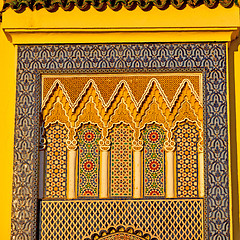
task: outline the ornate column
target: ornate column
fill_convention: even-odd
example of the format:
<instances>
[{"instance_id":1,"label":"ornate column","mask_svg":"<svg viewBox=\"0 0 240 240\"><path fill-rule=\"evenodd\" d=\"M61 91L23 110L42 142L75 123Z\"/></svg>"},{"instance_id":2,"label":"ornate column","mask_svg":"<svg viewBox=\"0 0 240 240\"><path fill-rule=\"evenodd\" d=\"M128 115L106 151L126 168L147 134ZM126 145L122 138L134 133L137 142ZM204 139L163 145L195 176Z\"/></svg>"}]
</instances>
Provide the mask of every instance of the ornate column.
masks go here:
<instances>
[{"instance_id":1,"label":"ornate column","mask_svg":"<svg viewBox=\"0 0 240 240\"><path fill-rule=\"evenodd\" d=\"M166 198L174 198L175 196L175 191L176 193L175 186L176 177L175 168L174 155L174 151L175 147L174 146L170 146L166 148L165 147L166 155Z\"/></svg>"},{"instance_id":2,"label":"ornate column","mask_svg":"<svg viewBox=\"0 0 240 240\"><path fill-rule=\"evenodd\" d=\"M72 199L76 198L76 164L77 146L77 141L75 140L67 140L68 158L68 165L67 184L67 197L68 199Z\"/></svg>"},{"instance_id":3,"label":"ornate column","mask_svg":"<svg viewBox=\"0 0 240 240\"><path fill-rule=\"evenodd\" d=\"M133 145L133 198L141 198L142 194L141 187L142 186L141 181L142 181L141 176L142 171L141 166L142 164L141 159L141 152L143 148L142 141L139 141L134 144Z\"/></svg>"},{"instance_id":4,"label":"ornate column","mask_svg":"<svg viewBox=\"0 0 240 240\"><path fill-rule=\"evenodd\" d=\"M199 147L198 160L198 179L199 183L198 181L199 187L199 197L202 198L204 197L204 160L203 147Z\"/></svg>"},{"instance_id":5,"label":"ornate column","mask_svg":"<svg viewBox=\"0 0 240 240\"><path fill-rule=\"evenodd\" d=\"M108 181L109 177L108 162L109 157L110 141L105 139L106 140L100 140L100 152L101 150L100 157L100 164L99 189L99 197L102 198L108 198L109 191L108 190L108 185L109 187Z\"/></svg>"},{"instance_id":6,"label":"ornate column","mask_svg":"<svg viewBox=\"0 0 240 240\"><path fill-rule=\"evenodd\" d=\"M46 139L42 137L41 137L40 141L39 150L39 189L39 199L42 199L44 196L44 183L45 167L45 157Z\"/></svg>"}]
</instances>

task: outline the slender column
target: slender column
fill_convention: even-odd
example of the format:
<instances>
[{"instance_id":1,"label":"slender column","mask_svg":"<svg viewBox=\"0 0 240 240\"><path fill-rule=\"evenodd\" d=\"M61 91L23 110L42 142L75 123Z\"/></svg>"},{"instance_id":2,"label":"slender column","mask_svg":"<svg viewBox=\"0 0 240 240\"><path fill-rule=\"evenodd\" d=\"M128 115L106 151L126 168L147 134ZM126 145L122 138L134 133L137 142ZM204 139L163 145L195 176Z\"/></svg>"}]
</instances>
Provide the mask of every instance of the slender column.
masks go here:
<instances>
[{"instance_id":1,"label":"slender column","mask_svg":"<svg viewBox=\"0 0 240 240\"><path fill-rule=\"evenodd\" d=\"M174 198L175 196L175 180L174 163L174 153L173 151L169 151L167 152L166 153L166 198Z\"/></svg>"},{"instance_id":2,"label":"slender column","mask_svg":"<svg viewBox=\"0 0 240 240\"><path fill-rule=\"evenodd\" d=\"M39 150L39 199L42 199L43 198L44 190L44 173L45 157L45 149L43 148Z\"/></svg>"},{"instance_id":3,"label":"slender column","mask_svg":"<svg viewBox=\"0 0 240 240\"><path fill-rule=\"evenodd\" d=\"M101 151L100 168L100 181L99 185L100 185L99 197L102 198L107 198L108 196L108 154L109 152L106 148L105 150L102 146Z\"/></svg>"},{"instance_id":4,"label":"slender column","mask_svg":"<svg viewBox=\"0 0 240 240\"><path fill-rule=\"evenodd\" d=\"M72 199L76 198L76 188L75 190L76 182L76 163L77 147L76 143L70 142L67 147L68 147L68 182L67 195L68 199Z\"/></svg>"},{"instance_id":5,"label":"slender column","mask_svg":"<svg viewBox=\"0 0 240 240\"><path fill-rule=\"evenodd\" d=\"M198 172L199 176L198 175L199 183L199 197L202 198L204 197L204 161L203 152L199 152L198 156L199 160L198 166L199 170Z\"/></svg>"},{"instance_id":6,"label":"slender column","mask_svg":"<svg viewBox=\"0 0 240 240\"><path fill-rule=\"evenodd\" d=\"M41 133L39 149L39 182L38 191L39 195L39 199L43 199L44 197L44 187L45 185L44 180L45 172L45 168L46 148L46 140L43 133L44 132L44 128L43 125L40 129Z\"/></svg>"},{"instance_id":7,"label":"slender column","mask_svg":"<svg viewBox=\"0 0 240 240\"><path fill-rule=\"evenodd\" d=\"M139 150L135 150L133 153L133 198L140 198L141 196L141 151Z\"/></svg>"}]
</instances>

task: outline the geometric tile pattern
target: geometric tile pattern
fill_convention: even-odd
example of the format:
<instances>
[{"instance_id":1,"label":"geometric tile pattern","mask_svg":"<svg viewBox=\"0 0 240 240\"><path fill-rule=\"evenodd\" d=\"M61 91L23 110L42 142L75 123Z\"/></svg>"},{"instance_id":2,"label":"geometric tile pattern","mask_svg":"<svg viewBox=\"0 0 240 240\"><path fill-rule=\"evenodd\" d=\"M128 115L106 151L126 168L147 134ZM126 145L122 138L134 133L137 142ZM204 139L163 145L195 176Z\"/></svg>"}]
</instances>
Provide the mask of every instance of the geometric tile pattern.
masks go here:
<instances>
[{"instance_id":1,"label":"geometric tile pattern","mask_svg":"<svg viewBox=\"0 0 240 240\"><path fill-rule=\"evenodd\" d=\"M110 227L116 228L123 225L125 228L132 227L133 229L142 231L148 234L153 238L168 240L203 240L203 199L161 200L93 200L89 201L85 200L79 201L43 201L41 207L42 211L41 220L41 240L48 240L83 239L90 238L95 233L99 234L101 230L106 230Z\"/></svg>"},{"instance_id":2,"label":"geometric tile pattern","mask_svg":"<svg viewBox=\"0 0 240 240\"><path fill-rule=\"evenodd\" d=\"M144 196L164 196L164 155L163 145L165 141L165 133L163 129L155 124L147 125L142 132L144 145L144 182Z\"/></svg>"},{"instance_id":3,"label":"geometric tile pattern","mask_svg":"<svg viewBox=\"0 0 240 240\"><path fill-rule=\"evenodd\" d=\"M101 133L96 126L89 124L86 125L82 125L82 127L78 130L77 134L78 146L78 187L77 196L81 197L85 196L92 197L98 197L98 182L99 160L99 148L98 143L101 137Z\"/></svg>"},{"instance_id":4,"label":"geometric tile pattern","mask_svg":"<svg viewBox=\"0 0 240 240\"><path fill-rule=\"evenodd\" d=\"M17 55L18 59L17 68L16 93L15 135L14 150L13 177L12 220L12 239L19 239L23 236L27 239L36 239L37 231L38 187L38 173L40 128L41 90L41 74L78 73L88 73L145 72L191 72L195 71L203 73L203 99L204 113L203 118L204 130L204 158L206 163L205 172L205 202L204 210L205 238L211 240L223 239L230 240L229 186L228 124L227 115L226 48L226 43L209 42L211 43L142 43L120 44L84 44L42 45L19 45Z\"/></svg>"},{"instance_id":5,"label":"geometric tile pattern","mask_svg":"<svg viewBox=\"0 0 240 240\"><path fill-rule=\"evenodd\" d=\"M132 133L133 133L131 129L128 125L121 123L120 125L114 126L110 133L111 145L111 179L110 196L132 196L132 142L133 138Z\"/></svg>"},{"instance_id":6,"label":"geometric tile pattern","mask_svg":"<svg viewBox=\"0 0 240 240\"><path fill-rule=\"evenodd\" d=\"M58 124L60 123L56 123L51 125L46 130L46 138L47 142L46 155L46 163L45 186L45 198L66 198L67 172L67 151L66 144L67 136L68 132L65 126Z\"/></svg>"},{"instance_id":7,"label":"geometric tile pattern","mask_svg":"<svg viewBox=\"0 0 240 240\"><path fill-rule=\"evenodd\" d=\"M188 121L178 123L175 129L174 134L176 146L176 160L177 192L177 197L189 197L189 198L198 196L198 148L199 133L197 129L196 124L191 123Z\"/></svg>"}]
</instances>

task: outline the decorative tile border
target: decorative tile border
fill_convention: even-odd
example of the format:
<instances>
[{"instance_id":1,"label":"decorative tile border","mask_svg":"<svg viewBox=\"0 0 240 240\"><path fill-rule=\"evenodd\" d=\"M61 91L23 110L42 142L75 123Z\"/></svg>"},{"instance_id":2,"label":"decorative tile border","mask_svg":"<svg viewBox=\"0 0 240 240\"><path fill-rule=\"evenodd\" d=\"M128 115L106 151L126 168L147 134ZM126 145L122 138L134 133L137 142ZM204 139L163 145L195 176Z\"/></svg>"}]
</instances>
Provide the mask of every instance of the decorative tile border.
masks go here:
<instances>
[{"instance_id":1,"label":"decorative tile border","mask_svg":"<svg viewBox=\"0 0 240 240\"><path fill-rule=\"evenodd\" d=\"M95 72L123 72L172 71L198 71L204 73L203 85L204 89L204 115L205 141L206 185L205 194L206 198L205 205L205 239L230 239L229 200L228 146L227 109L226 76L226 43L195 43L193 44L119 44L89 45L41 45L19 46L18 51L17 87L16 98L15 156L14 161L12 220L12 239L36 239L37 211L37 193L39 130L40 120L41 73L46 72L64 73Z\"/></svg>"}]
</instances>

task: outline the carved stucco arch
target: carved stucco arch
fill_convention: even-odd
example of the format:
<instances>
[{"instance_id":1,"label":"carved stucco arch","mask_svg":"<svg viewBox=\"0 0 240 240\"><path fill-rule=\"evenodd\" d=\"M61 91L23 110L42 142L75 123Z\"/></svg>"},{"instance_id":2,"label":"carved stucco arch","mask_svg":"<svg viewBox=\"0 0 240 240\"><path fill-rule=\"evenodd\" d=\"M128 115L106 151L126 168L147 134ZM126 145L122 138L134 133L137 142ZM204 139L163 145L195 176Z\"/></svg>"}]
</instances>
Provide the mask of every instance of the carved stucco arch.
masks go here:
<instances>
[{"instance_id":1,"label":"carved stucco arch","mask_svg":"<svg viewBox=\"0 0 240 240\"><path fill-rule=\"evenodd\" d=\"M117 240L128 240L132 239L137 240L157 240L156 238L152 238L149 234L142 232L144 231L139 230L135 230L131 227L126 228L121 226L119 226L116 228L112 227L107 230L100 231L99 233L95 233L90 237L92 238L86 238L83 240L97 240L95 239L104 240L108 240L112 239Z\"/></svg>"}]
</instances>

